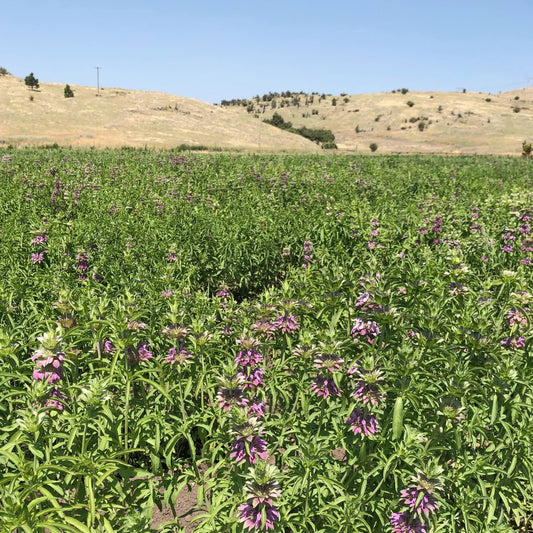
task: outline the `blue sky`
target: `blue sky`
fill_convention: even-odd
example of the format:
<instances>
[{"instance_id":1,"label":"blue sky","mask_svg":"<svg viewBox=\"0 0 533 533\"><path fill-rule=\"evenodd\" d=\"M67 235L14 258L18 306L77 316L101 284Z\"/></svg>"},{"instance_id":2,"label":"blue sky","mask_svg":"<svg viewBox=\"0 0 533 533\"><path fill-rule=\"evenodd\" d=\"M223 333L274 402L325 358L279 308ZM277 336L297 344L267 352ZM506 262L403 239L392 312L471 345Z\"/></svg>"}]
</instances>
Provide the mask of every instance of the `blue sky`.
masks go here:
<instances>
[{"instance_id":1,"label":"blue sky","mask_svg":"<svg viewBox=\"0 0 533 533\"><path fill-rule=\"evenodd\" d=\"M247 98L273 91L300 91L339 94L356 94L387 91L404 87L411 90L444 91L466 90L496 93L533 85L533 0L403 0L327 1L273 0L266 2L231 0L220 2L212 0L176 1L164 0L5 0L2 4L2 29L0 33L0 66L22 78L32 72L40 81L96 86L96 66L100 67L100 85L104 87L160 91L214 103L233 98Z\"/></svg>"}]
</instances>

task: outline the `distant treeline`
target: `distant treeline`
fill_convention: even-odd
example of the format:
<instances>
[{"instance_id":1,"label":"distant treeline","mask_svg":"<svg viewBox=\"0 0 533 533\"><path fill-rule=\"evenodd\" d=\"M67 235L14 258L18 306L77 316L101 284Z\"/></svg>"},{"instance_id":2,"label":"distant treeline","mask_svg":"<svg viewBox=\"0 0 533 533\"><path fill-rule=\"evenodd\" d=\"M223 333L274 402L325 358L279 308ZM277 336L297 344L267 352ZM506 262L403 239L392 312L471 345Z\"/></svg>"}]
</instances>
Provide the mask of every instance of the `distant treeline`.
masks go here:
<instances>
[{"instance_id":1,"label":"distant treeline","mask_svg":"<svg viewBox=\"0 0 533 533\"><path fill-rule=\"evenodd\" d=\"M221 100L221 106L239 106L248 107L249 113L254 110L254 104L266 103L269 102L274 109L278 104L280 107L291 106L299 107L301 104L306 105L314 104L315 97L318 97L318 101L325 100L328 95L324 94L319 95L319 92L306 93L302 91L298 92L290 91L286 91L282 92L271 92L264 94L261 96L258 95L250 99L243 99Z\"/></svg>"}]
</instances>

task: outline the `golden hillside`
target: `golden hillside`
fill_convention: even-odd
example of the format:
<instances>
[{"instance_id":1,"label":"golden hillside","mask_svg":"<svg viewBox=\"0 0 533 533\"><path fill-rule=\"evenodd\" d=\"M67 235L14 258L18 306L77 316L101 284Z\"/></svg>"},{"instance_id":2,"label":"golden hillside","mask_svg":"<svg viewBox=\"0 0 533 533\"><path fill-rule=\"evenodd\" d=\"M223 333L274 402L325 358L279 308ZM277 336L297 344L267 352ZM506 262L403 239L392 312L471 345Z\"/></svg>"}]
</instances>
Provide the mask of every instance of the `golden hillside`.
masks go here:
<instances>
[{"instance_id":1,"label":"golden hillside","mask_svg":"<svg viewBox=\"0 0 533 533\"><path fill-rule=\"evenodd\" d=\"M98 98L96 88L71 85L74 94L73 98L64 98L64 84L54 83L39 83L39 90L31 90L22 79L10 75L0 76L0 145L31 146L54 144L77 147L119 147L123 146L171 148L182 144L236 150L306 152L320 150L315 144L305 138L282 131L275 127L264 124L234 108L225 108L196 100L162 93L109 88L101 89Z\"/></svg>"},{"instance_id":2,"label":"golden hillside","mask_svg":"<svg viewBox=\"0 0 533 533\"><path fill-rule=\"evenodd\" d=\"M369 146L372 142L378 145L377 153L440 153L463 154L501 154L520 155L523 141L533 142L533 87L494 95L475 92L397 92L357 95L311 95L293 93L289 96L278 96L267 102L262 98L249 100L247 104L238 106L242 113L251 113L269 119L276 112L295 127L324 128L333 131L339 151L370 152Z\"/></svg>"},{"instance_id":3,"label":"golden hillside","mask_svg":"<svg viewBox=\"0 0 533 533\"><path fill-rule=\"evenodd\" d=\"M163 93L109 88L101 89L99 98L94 87L71 86L75 98L64 98L64 83L41 83L39 90L31 91L21 79L7 75L0 77L0 145L29 146L55 143L65 146L117 147L124 146L171 148L182 144L232 150L282 152L322 152L316 144L300 136L263 123L276 112L295 127L322 128L333 131L339 152L369 153L372 142L378 146L377 153L521 154L522 141L533 142L533 88L495 94L472 92L419 92L413 91L355 95L290 94L267 101L256 98L234 105L212 105L193 99Z\"/></svg>"}]
</instances>

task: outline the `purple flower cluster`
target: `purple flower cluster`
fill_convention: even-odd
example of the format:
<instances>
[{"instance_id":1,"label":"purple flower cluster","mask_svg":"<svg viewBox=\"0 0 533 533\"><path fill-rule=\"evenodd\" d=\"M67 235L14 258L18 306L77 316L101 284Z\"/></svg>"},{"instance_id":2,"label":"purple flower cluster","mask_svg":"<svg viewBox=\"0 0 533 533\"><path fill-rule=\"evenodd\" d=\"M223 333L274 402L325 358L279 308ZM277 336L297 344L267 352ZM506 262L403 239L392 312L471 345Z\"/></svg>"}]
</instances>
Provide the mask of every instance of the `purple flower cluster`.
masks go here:
<instances>
[{"instance_id":1,"label":"purple flower cluster","mask_svg":"<svg viewBox=\"0 0 533 533\"><path fill-rule=\"evenodd\" d=\"M307 269L310 262L312 261L313 257L312 253L313 251L313 245L311 241L307 239L304 243L303 248L303 256L302 258L303 262L302 267L303 269Z\"/></svg>"},{"instance_id":2,"label":"purple flower cluster","mask_svg":"<svg viewBox=\"0 0 533 533\"><path fill-rule=\"evenodd\" d=\"M523 337L511 338L513 337L505 337L507 338L503 339L500 343L502 347L507 348L512 350L516 350L520 349L525 348L525 338Z\"/></svg>"},{"instance_id":3,"label":"purple flower cluster","mask_svg":"<svg viewBox=\"0 0 533 533\"><path fill-rule=\"evenodd\" d=\"M64 359L64 353L60 351L58 346L62 336L57 336L47 333L37 339L41 341L41 346L33 353L32 360L35 361L36 367L33 373L34 380L42 380L51 383L61 380L63 373L62 363Z\"/></svg>"},{"instance_id":4,"label":"purple flower cluster","mask_svg":"<svg viewBox=\"0 0 533 533\"><path fill-rule=\"evenodd\" d=\"M44 259L47 250L42 250L41 252L37 253L32 253L31 255L31 259L34 264L36 264L41 263Z\"/></svg>"},{"instance_id":5,"label":"purple flower cluster","mask_svg":"<svg viewBox=\"0 0 533 533\"><path fill-rule=\"evenodd\" d=\"M280 313L276 318L268 320L261 320L252 325L253 332L265 334L267 338L272 337L273 333L291 333L300 329L297 316Z\"/></svg>"},{"instance_id":6,"label":"purple flower cluster","mask_svg":"<svg viewBox=\"0 0 533 533\"><path fill-rule=\"evenodd\" d=\"M310 390L314 392L319 396L322 396L325 400L330 396L340 396L341 394L334 380L333 375L329 375L318 374L310 386Z\"/></svg>"},{"instance_id":7,"label":"purple flower cluster","mask_svg":"<svg viewBox=\"0 0 533 533\"><path fill-rule=\"evenodd\" d=\"M245 528L251 530L257 530L261 529L265 531L274 528L274 523L279 517L279 513L274 503L274 499L280 497L281 493L278 482L275 479L278 473L275 467L261 462L255 467L250 468L250 479L246 482L245 487L246 503L242 505L238 508L240 522L244 523Z\"/></svg>"},{"instance_id":8,"label":"purple flower cluster","mask_svg":"<svg viewBox=\"0 0 533 533\"><path fill-rule=\"evenodd\" d=\"M37 381L41 380L54 385L53 389L43 398L43 406L55 407L60 410L64 409L61 400L66 398L59 390L56 383L61 380L63 376L63 369L62 365L65 354L60 349L59 345L62 339L61 335L56 335L52 333L46 333L42 336L38 337L41 345L33 354L32 359L35 363L36 367L33 373L33 379Z\"/></svg>"},{"instance_id":9,"label":"purple flower cluster","mask_svg":"<svg viewBox=\"0 0 533 533\"><path fill-rule=\"evenodd\" d=\"M406 489L402 490L400 494L404 505L407 509L401 512L392 512L390 521L393 533L428 533L429 529L429 525L425 520L438 509L438 505L433 494L434 489L438 487L438 480L429 478L422 475L413 478L413 484L409 485Z\"/></svg>"},{"instance_id":10,"label":"purple flower cluster","mask_svg":"<svg viewBox=\"0 0 533 533\"><path fill-rule=\"evenodd\" d=\"M527 318L521 310L516 309L512 308L506 315L506 319L508 320L510 328L515 325L520 328L527 325ZM529 312L529 307L524 307L524 312Z\"/></svg>"},{"instance_id":11,"label":"purple flower cluster","mask_svg":"<svg viewBox=\"0 0 533 533\"><path fill-rule=\"evenodd\" d=\"M379 327L375 321L365 321L357 317L351 330L351 334L355 343L361 339L367 342L372 345L375 339L380 332Z\"/></svg>"},{"instance_id":12,"label":"purple flower cluster","mask_svg":"<svg viewBox=\"0 0 533 533\"><path fill-rule=\"evenodd\" d=\"M360 370L356 365L349 369L349 375L356 378L353 394L355 400L359 405L352 412L346 421L355 435L360 434L365 437L371 436L377 433L379 429L379 424L376 416L372 411L372 409L379 406L386 396L381 389L380 384L383 379L381 372L378 370L366 371Z\"/></svg>"},{"instance_id":13,"label":"purple flower cluster","mask_svg":"<svg viewBox=\"0 0 533 533\"><path fill-rule=\"evenodd\" d=\"M244 407L248 405L248 398L245 391L244 383L244 379L242 375L237 374L231 377L227 377L225 376L218 379L222 382L222 386L217 393L217 401L218 407L224 411L229 411L234 407Z\"/></svg>"},{"instance_id":14,"label":"purple flower cluster","mask_svg":"<svg viewBox=\"0 0 533 533\"><path fill-rule=\"evenodd\" d=\"M413 515L410 512L406 511L401 513L392 513L390 520L390 522L393 527L392 529L393 533L428 533L429 528L429 524L423 523L418 517Z\"/></svg>"},{"instance_id":15,"label":"purple flower cluster","mask_svg":"<svg viewBox=\"0 0 533 533\"><path fill-rule=\"evenodd\" d=\"M172 364L185 365L192 356L192 354L186 350L181 345L179 349L173 347L169 348L168 354L165 359L165 362Z\"/></svg>"},{"instance_id":16,"label":"purple flower cluster","mask_svg":"<svg viewBox=\"0 0 533 533\"><path fill-rule=\"evenodd\" d=\"M230 458L235 459L236 463L240 464L245 462L255 464L258 459L265 460L268 456L267 447L267 443L260 435L264 433L264 429L260 426L257 417L249 417L245 422L234 425L231 431L235 438L231 448Z\"/></svg>"},{"instance_id":17,"label":"purple flower cluster","mask_svg":"<svg viewBox=\"0 0 533 533\"><path fill-rule=\"evenodd\" d=\"M252 391L256 391L256 396L252 401L248 402L248 416L254 416L259 418L264 414L265 406L257 392L264 383L263 380L265 373L264 368L260 365L263 361L263 357L259 350L260 346L259 341L252 337L244 337L236 341L241 347L235 359L235 363L238 365L237 376L240 381L240 388Z\"/></svg>"},{"instance_id":18,"label":"purple flower cluster","mask_svg":"<svg viewBox=\"0 0 533 533\"><path fill-rule=\"evenodd\" d=\"M149 349L150 345L146 342L142 341L137 344L136 348L129 346L126 347L126 353L128 360L129 364L132 365L139 363L141 361L146 361L150 359L153 355Z\"/></svg>"},{"instance_id":19,"label":"purple flower cluster","mask_svg":"<svg viewBox=\"0 0 533 533\"><path fill-rule=\"evenodd\" d=\"M89 267L88 260L88 256L85 252L81 252L77 254L76 259L78 261L76 267L78 271L78 279L81 281L86 281L87 279L86 271L87 271Z\"/></svg>"},{"instance_id":20,"label":"purple flower cluster","mask_svg":"<svg viewBox=\"0 0 533 533\"><path fill-rule=\"evenodd\" d=\"M373 299L369 292L365 291L359 295L356 302L355 307L359 308L359 310L363 312L372 311L382 311L382 306L374 303Z\"/></svg>"},{"instance_id":21,"label":"purple flower cluster","mask_svg":"<svg viewBox=\"0 0 533 533\"><path fill-rule=\"evenodd\" d=\"M352 412L350 416L346 419L346 423L348 424L355 435L360 434L363 436L371 436L378 432L379 426L376 416L367 408L356 407Z\"/></svg>"}]
</instances>

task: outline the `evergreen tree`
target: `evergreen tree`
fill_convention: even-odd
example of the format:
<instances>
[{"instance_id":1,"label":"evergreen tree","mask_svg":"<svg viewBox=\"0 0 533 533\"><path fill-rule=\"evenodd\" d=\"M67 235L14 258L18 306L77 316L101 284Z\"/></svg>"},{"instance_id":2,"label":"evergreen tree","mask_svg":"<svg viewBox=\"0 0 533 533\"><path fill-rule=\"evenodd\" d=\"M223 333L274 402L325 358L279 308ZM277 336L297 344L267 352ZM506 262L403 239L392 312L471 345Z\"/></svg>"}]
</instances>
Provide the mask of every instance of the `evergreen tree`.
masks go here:
<instances>
[{"instance_id":1,"label":"evergreen tree","mask_svg":"<svg viewBox=\"0 0 533 533\"><path fill-rule=\"evenodd\" d=\"M30 73L29 75L25 77L25 84L31 88L32 90L40 88L39 87L39 79L35 78L33 73Z\"/></svg>"},{"instance_id":2,"label":"evergreen tree","mask_svg":"<svg viewBox=\"0 0 533 533\"><path fill-rule=\"evenodd\" d=\"M74 93L71 88L69 84L66 84L66 85L64 89L64 97L66 98L70 98L74 97Z\"/></svg>"}]
</instances>

